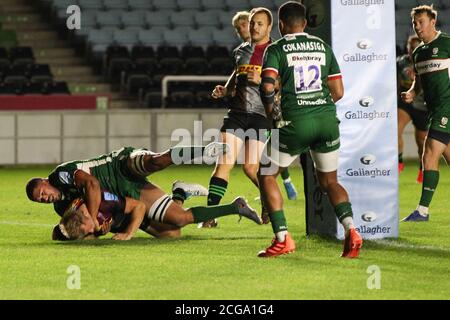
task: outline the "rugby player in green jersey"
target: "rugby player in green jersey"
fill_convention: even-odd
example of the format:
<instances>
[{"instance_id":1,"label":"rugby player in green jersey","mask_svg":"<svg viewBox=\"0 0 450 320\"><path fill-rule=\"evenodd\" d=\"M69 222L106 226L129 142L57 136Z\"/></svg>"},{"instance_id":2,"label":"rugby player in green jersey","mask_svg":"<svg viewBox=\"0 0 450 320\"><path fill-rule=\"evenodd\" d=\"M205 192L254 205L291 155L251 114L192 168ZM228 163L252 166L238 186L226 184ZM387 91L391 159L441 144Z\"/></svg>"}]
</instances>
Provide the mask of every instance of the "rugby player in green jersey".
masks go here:
<instances>
[{"instance_id":1,"label":"rugby player in green jersey","mask_svg":"<svg viewBox=\"0 0 450 320\"><path fill-rule=\"evenodd\" d=\"M83 198L94 223L94 231L99 232L101 228L97 217L102 199L100 190L107 190L112 193L124 197L128 197L145 202L147 215L154 225L155 236L179 236L181 227L191 223L196 223L225 215L237 213L251 219L260 225L260 219L254 210L250 208L243 198L237 198L231 204L207 208L203 207L197 207L186 210L176 203L166 193L145 178L150 174L164 169L174 163L178 163L177 157L182 153L188 153L188 157L195 157L195 148L205 149L201 155L215 158L224 151L226 145L214 142L206 147L176 147L163 153L156 153L143 149L136 149L132 147L126 147L98 157L93 159L69 162L62 164L55 168L48 178L33 178L27 183L26 192L29 199L36 202L47 203L53 203L56 212L61 216L68 206L74 199ZM190 190L186 188L177 188L184 192L177 196L186 197L185 193L206 195L208 191L197 188ZM177 193L175 185L173 194Z\"/></svg>"},{"instance_id":2,"label":"rugby player in green jersey","mask_svg":"<svg viewBox=\"0 0 450 320\"><path fill-rule=\"evenodd\" d=\"M261 90L261 96L269 118L280 117L273 114L275 90L275 80L279 78L281 90L281 110L282 116L287 125L279 129L279 145L274 137L277 132L273 132L264 154L269 158L262 161L259 178L265 202L268 208L275 237L269 247L259 253L259 257L271 257L293 252L296 246L288 231L283 209L283 202L280 190L276 182L276 178L281 168L289 166L299 154L310 149L321 188L326 192L345 231L344 249L341 256L351 258L357 257L363 241L353 224L353 213L347 192L338 182L337 178L339 138L340 137L335 102L342 98L344 89L340 70L331 48L322 39L303 33L306 26L306 8L298 2L289 1L279 8L279 28L282 38L267 47L264 57Z\"/></svg>"},{"instance_id":3,"label":"rugby player in green jersey","mask_svg":"<svg viewBox=\"0 0 450 320\"><path fill-rule=\"evenodd\" d=\"M428 209L439 180L439 161L442 155L449 164L450 162L450 125L449 121L450 115L450 36L446 34L436 30L437 12L432 6L422 5L412 9L411 14L413 29L422 42L413 52L413 59L415 75L415 79L409 90L401 93L404 103L412 103L421 89L423 90L425 102L430 113L430 123L422 157L423 167L423 179L422 192L419 204L416 209L401 221L412 221L416 222L429 220Z\"/></svg>"}]
</instances>

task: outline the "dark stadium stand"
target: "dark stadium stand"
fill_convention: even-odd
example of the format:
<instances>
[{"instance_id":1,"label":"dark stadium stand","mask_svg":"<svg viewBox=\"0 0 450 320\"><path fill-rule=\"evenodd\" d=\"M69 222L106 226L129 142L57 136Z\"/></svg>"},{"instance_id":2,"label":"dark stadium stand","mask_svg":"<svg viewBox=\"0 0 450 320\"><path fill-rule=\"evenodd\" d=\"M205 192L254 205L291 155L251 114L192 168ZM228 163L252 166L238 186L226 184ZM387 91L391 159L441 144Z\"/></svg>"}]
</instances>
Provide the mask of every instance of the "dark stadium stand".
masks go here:
<instances>
[{"instance_id":1,"label":"dark stadium stand","mask_svg":"<svg viewBox=\"0 0 450 320\"><path fill-rule=\"evenodd\" d=\"M52 73L48 64L36 64L33 49L29 47L13 47L8 50L0 46L0 95L43 94L71 94L65 82L54 82Z\"/></svg>"},{"instance_id":2,"label":"dark stadium stand","mask_svg":"<svg viewBox=\"0 0 450 320\"><path fill-rule=\"evenodd\" d=\"M159 107L161 102L161 79L166 75L229 75L234 67L230 57L231 50L240 42L231 24L231 19L236 11L245 10L260 6L268 7L275 15L277 8L286 0L43 0L33 1L23 0L34 4L55 28L61 31L61 35L92 68L96 74L122 96L138 99L142 107ZM48 82L51 76L50 70L38 64L34 67L25 71L16 65L34 63L34 57L29 55L24 47L13 54L7 50L0 49L1 80L6 82L0 92L41 92L35 83ZM206 107L211 105L219 107L225 103L209 99L209 94L215 83L204 82L197 85L190 83L173 84L169 86L168 105L186 107ZM404 45L408 36L413 33L409 14L411 7L430 1L414 0L396 0L396 19L397 53L404 53ZM78 5L82 11L82 28L78 30L69 30L65 27L67 16L66 10L69 5ZM434 5L439 11L438 27L444 31L449 32L449 20L442 18L450 16L450 0L433 0ZM17 37L15 32L0 30L0 46L5 48L18 47ZM10 86L16 83L31 83L26 89ZM278 31L275 27L271 35L278 38ZM13 67L5 67L12 63Z\"/></svg>"}]
</instances>

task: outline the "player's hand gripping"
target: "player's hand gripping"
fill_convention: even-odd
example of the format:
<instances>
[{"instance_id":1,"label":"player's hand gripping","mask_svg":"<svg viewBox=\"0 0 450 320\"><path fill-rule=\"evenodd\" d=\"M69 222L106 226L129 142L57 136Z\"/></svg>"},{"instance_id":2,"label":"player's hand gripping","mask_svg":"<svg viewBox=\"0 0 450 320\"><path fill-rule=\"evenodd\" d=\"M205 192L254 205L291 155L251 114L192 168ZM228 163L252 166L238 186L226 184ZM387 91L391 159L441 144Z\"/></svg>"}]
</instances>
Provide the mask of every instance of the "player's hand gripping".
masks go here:
<instances>
[{"instance_id":1,"label":"player's hand gripping","mask_svg":"<svg viewBox=\"0 0 450 320\"><path fill-rule=\"evenodd\" d=\"M227 89L226 87L221 85L217 85L213 91L212 93L212 97L215 99L217 99L225 97L227 94Z\"/></svg>"},{"instance_id":2,"label":"player's hand gripping","mask_svg":"<svg viewBox=\"0 0 450 320\"><path fill-rule=\"evenodd\" d=\"M113 237L112 239L115 240L119 240L126 241L131 239L132 237L132 235L127 233L116 233Z\"/></svg>"},{"instance_id":3,"label":"player's hand gripping","mask_svg":"<svg viewBox=\"0 0 450 320\"><path fill-rule=\"evenodd\" d=\"M401 97L404 103L411 104L414 100L415 96L415 92L413 91L406 91L408 92L403 92L401 93Z\"/></svg>"}]
</instances>

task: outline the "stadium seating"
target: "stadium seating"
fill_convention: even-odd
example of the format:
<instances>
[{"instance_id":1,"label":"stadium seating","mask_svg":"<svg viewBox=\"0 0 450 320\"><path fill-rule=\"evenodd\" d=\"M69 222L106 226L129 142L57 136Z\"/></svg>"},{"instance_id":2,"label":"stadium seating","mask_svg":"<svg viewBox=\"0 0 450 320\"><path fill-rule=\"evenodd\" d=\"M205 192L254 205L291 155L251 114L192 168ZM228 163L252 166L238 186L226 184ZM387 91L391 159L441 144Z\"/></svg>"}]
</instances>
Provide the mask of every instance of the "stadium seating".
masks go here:
<instances>
[{"instance_id":1,"label":"stadium seating","mask_svg":"<svg viewBox=\"0 0 450 320\"><path fill-rule=\"evenodd\" d=\"M220 27L220 23L219 19L220 13L222 11L213 9L211 10L203 11L199 11L195 13L195 21L198 27L200 28L205 26Z\"/></svg>"},{"instance_id":2,"label":"stadium seating","mask_svg":"<svg viewBox=\"0 0 450 320\"><path fill-rule=\"evenodd\" d=\"M8 49L0 46L0 95L20 95L43 94L50 94L59 93L70 94L67 84L64 82L55 83L53 79L53 75L48 64L36 64L35 61L33 49L29 47L15 47Z\"/></svg>"},{"instance_id":3,"label":"stadium seating","mask_svg":"<svg viewBox=\"0 0 450 320\"><path fill-rule=\"evenodd\" d=\"M78 4L82 10L88 10L90 9L95 10L100 10L104 8L102 0L78 0Z\"/></svg>"},{"instance_id":4,"label":"stadium seating","mask_svg":"<svg viewBox=\"0 0 450 320\"><path fill-rule=\"evenodd\" d=\"M153 2L154 8L158 8L160 10L168 10L173 11L178 9L178 5L176 0L153 0Z\"/></svg>"},{"instance_id":5,"label":"stadium seating","mask_svg":"<svg viewBox=\"0 0 450 320\"><path fill-rule=\"evenodd\" d=\"M202 5L205 10L213 9L218 10L224 10L226 9L226 5L224 0L201 0Z\"/></svg>"},{"instance_id":6,"label":"stadium seating","mask_svg":"<svg viewBox=\"0 0 450 320\"><path fill-rule=\"evenodd\" d=\"M193 10L198 11L202 9L202 4L200 0L179 0L177 1L178 7L181 11L189 10Z\"/></svg>"},{"instance_id":7,"label":"stadium seating","mask_svg":"<svg viewBox=\"0 0 450 320\"><path fill-rule=\"evenodd\" d=\"M3 47L8 49L13 47L17 46L18 42L16 33L14 31L10 30L0 30L0 47Z\"/></svg>"},{"instance_id":8,"label":"stadium seating","mask_svg":"<svg viewBox=\"0 0 450 320\"><path fill-rule=\"evenodd\" d=\"M83 10L82 29L73 31L66 31L73 46L79 49L92 64L96 71L101 71L110 83L120 83L123 91L134 96L138 95L143 105L154 106L161 102L160 81L165 74L220 75L229 75L234 65L230 57L231 50L241 42L231 24L232 18L236 12L262 6L270 9L276 20L277 8L286 0L45 0L41 0L41 7L47 9L56 25L62 26L67 18L66 7L71 4L78 4ZM408 36L413 33L410 18L410 9L418 4L430 2L419 0L396 0L396 43L400 51L404 51L404 45ZM183 88L169 87L178 93L168 98L168 102L183 106L194 106L199 103L217 106L219 101L210 99L210 92L213 87L211 83L207 85L191 86L193 96L186 93L186 83ZM448 32L449 24L444 17L450 16L450 4L443 0L433 0L434 6L439 9L438 28ZM0 67L9 64L10 58L0 51ZM270 34L273 39L279 38L279 31L275 26ZM39 90L37 85L19 89L27 92ZM8 81L21 80L9 74ZM117 48L124 50L120 56ZM5 88L10 91L18 88ZM13 46L17 46L16 38ZM27 79L31 82L29 73ZM39 76L34 79L39 82ZM188 103L182 103L185 98Z\"/></svg>"},{"instance_id":9,"label":"stadium seating","mask_svg":"<svg viewBox=\"0 0 450 320\"><path fill-rule=\"evenodd\" d=\"M418 5L418 1L416 0L400 0L402 1L396 0L395 3L396 9L408 9L410 12L411 8L412 8Z\"/></svg>"},{"instance_id":10,"label":"stadium seating","mask_svg":"<svg viewBox=\"0 0 450 320\"><path fill-rule=\"evenodd\" d=\"M147 23L145 19L145 13L142 11L132 11L130 12L122 12L121 16L121 20L124 27L127 28L131 27L135 27L139 29L145 29L147 25Z\"/></svg>"},{"instance_id":11,"label":"stadium seating","mask_svg":"<svg viewBox=\"0 0 450 320\"><path fill-rule=\"evenodd\" d=\"M129 7L128 1L126 0L103 0L103 2L105 9L110 10L127 10Z\"/></svg>"},{"instance_id":12,"label":"stadium seating","mask_svg":"<svg viewBox=\"0 0 450 320\"><path fill-rule=\"evenodd\" d=\"M250 10L251 8L251 7L248 0L225 0L225 2L229 10L229 11L233 11Z\"/></svg>"}]
</instances>

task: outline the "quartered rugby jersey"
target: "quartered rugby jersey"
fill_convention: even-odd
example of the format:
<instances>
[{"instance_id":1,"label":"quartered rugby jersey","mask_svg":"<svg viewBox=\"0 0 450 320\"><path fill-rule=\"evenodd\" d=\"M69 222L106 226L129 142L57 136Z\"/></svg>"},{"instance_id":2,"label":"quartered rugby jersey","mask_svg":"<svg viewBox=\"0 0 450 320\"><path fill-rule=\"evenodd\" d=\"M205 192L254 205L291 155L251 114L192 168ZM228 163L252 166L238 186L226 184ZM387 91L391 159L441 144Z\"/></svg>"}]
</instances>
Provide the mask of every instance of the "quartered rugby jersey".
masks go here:
<instances>
[{"instance_id":1,"label":"quartered rugby jersey","mask_svg":"<svg viewBox=\"0 0 450 320\"><path fill-rule=\"evenodd\" d=\"M259 85L247 82L247 74L250 72L256 72L261 74L263 57L265 49L270 44L270 40L268 43L260 45L252 45L248 42L245 42L238 46L233 52L233 57L235 61L235 69L237 77L236 86L236 93L232 100L231 106L231 110L259 114L266 117L264 106L262 103L259 90Z\"/></svg>"},{"instance_id":2,"label":"quartered rugby jersey","mask_svg":"<svg viewBox=\"0 0 450 320\"><path fill-rule=\"evenodd\" d=\"M444 108L450 111L450 35L439 32L435 39L427 43L422 43L413 51L413 57L415 73L419 76L424 93L425 100L428 108L431 112L439 111Z\"/></svg>"},{"instance_id":3,"label":"quartered rugby jersey","mask_svg":"<svg viewBox=\"0 0 450 320\"><path fill-rule=\"evenodd\" d=\"M399 92L407 91L411 88L413 81L413 77L410 75L413 75L414 71L413 63L412 59L409 54L405 54L397 58L397 77L399 85ZM416 95L416 97L411 105L416 109L422 111L426 111L428 110L425 103L423 95L423 91L419 91L421 92ZM398 98L400 99L400 94L398 94Z\"/></svg>"}]
</instances>

